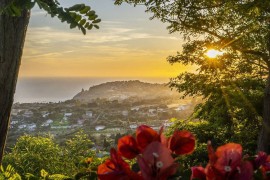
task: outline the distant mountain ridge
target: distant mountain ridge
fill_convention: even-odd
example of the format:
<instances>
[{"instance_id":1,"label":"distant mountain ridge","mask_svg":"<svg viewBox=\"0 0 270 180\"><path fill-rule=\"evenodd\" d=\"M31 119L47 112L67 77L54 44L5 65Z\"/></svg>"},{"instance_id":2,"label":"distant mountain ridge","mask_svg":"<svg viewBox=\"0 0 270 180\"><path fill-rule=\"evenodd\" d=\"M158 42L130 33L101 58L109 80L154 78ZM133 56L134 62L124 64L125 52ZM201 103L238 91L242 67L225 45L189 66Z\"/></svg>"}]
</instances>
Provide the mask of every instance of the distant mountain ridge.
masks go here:
<instances>
[{"instance_id":1,"label":"distant mountain ridge","mask_svg":"<svg viewBox=\"0 0 270 180\"><path fill-rule=\"evenodd\" d=\"M113 100L123 100L131 98L152 99L166 97L171 96L175 96L179 97L180 95L176 91L172 91L166 84L159 84L155 83L155 84L144 82L142 82L138 80L133 80L129 81L121 81L109 82L94 86L90 87L89 90L83 90L79 93L75 95L73 99L76 100L89 102L98 98L102 99Z\"/></svg>"}]
</instances>

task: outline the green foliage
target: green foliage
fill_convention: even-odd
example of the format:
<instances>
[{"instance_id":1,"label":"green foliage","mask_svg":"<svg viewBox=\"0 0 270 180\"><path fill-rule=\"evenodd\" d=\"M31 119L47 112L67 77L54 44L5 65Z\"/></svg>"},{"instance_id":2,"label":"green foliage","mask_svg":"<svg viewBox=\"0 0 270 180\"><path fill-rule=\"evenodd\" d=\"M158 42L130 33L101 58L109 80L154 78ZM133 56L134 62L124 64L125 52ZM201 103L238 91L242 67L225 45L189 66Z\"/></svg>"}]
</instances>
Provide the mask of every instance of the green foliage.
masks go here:
<instances>
[{"instance_id":1,"label":"green foliage","mask_svg":"<svg viewBox=\"0 0 270 180\"><path fill-rule=\"evenodd\" d=\"M68 8L63 8L60 3L56 0L33 0L35 1L29 0L14 0L2 8L0 6L0 15L3 14L7 14L11 16L21 16L22 11L32 9L36 4L41 9L45 11L53 17L57 17L61 22L65 22L70 25L71 29L76 27L81 30L83 34L86 34L86 30L90 30L94 27L99 30L99 26L97 24L101 22L101 19L98 19L98 17L95 12L96 11L91 10L91 7L84 4L77 4L72 6Z\"/></svg>"},{"instance_id":2,"label":"green foliage","mask_svg":"<svg viewBox=\"0 0 270 180\"><path fill-rule=\"evenodd\" d=\"M80 162L80 168L77 172L74 177L75 180L82 179L97 179L97 169L98 165L100 165L104 160L104 158L98 158L95 156L90 157L92 158L88 158Z\"/></svg>"},{"instance_id":3,"label":"green foliage","mask_svg":"<svg viewBox=\"0 0 270 180\"><path fill-rule=\"evenodd\" d=\"M12 150L12 152L4 156L3 163L5 165L11 164L15 168L19 174L23 175L27 173L32 173L30 174L38 175L41 170L44 169L50 170L50 173L65 173L64 162L62 162L63 157L62 156L63 152L58 145L54 143L51 137L35 137L26 135L20 137L17 142L15 146Z\"/></svg>"},{"instance_id":4,"label":"green foliage","mask_svg":"<svg viewBox=\"0 0 270 180\"><path fill-rule=\"evenodd\" d=\"M76 133L73 138L69 139L66 141L64 149L65 149L66 156L70 158L70 161L74 162L74 164L77 164L82 161L87 157L91 157L96 155L95 154L94 152L90 150L93 146L93 142L90 139L89 135L86 134L82 131L80 131Z\"/></svg>"},{"instance_id":5,"label":"green foliage","mask_svg":"<svg viewBox=\"0 0 270 180\"><path fill-rule=\"evenodd\" d=\"M40 171L40 175L38 176L32 175L34 174L27 173L26 175L26 179L31 180L71 180L73 179L69 177L61 174L54 174L50 175L48 172L43 169Z\"/></svg>"},{"instance_id":6,"label":"green foliage","mask_svg":"<svg viewBox=\"0 0 270 180\"><path fill-rule=\"evenodd\" d=\"M194 152L190 155L184 156L178 159L182 167L183 172L180 172L185 174L190 172L190 167L200 165L204 166L208 163L207 146L207 142L211 141L215 148L217 147L230 142L233 142L241 144L244 150L244 154L248 154L252 155L256 151L256 147L257 135L259 130L258 127L249 126L249 125L238 124L237 126L233 126L215 123L211 123L207 121L186 121L173 119L171 120L175 123L168 129L167 134L169 135L173 133L176 129L183 130L187 130L193 133L196 137L196 147Z\"/></svg>"},{"instance_id":7,"label":"green foliage","mask_svg":"<svg viewBox=\"0 0 270 180\"><path fill-rule=\"evenodd\" d=\"M31 180L38 179L70 179L70 177L74 177L77 179L85 177L94 177L97 169L97 166L103 162L104 158L98 158L95 153L91 148L93 144L89 136L82 131L76 133L69 140L68 138L62 147L56 144L51 136L45 137L40 136L36 137L28 135L21 136L18 140L14 148L12 148L11 152L5 155L3 161L3 166L11 165L15 168L18 173L23 177Z\"/></svg>"},{"instance_id":8,"label":"green foliage","mask_svg":"<svg viewBox=\"0 0 270 180\"><path fill-rule=\"evenodd\" d=\"M120 4L124 2L136 4L144 4L149 12L153 14L152 18L156 18L169 24L168 29L170 33L178 33L182 34L185 40L182 51L173 56L170 56L166 59L172 64L179 63L185 65L194 65L198 69L194 72L187 72L181 73L177 78L171 78L170 87L175 88L185 96L201 96L205 101L196 107L192 118L209 121L216 127L223 126L228 136L224 140L235 140L229 138L236 138L237 142L241 143L246 135L249 137L247 133L239 131L253 132L257 132L263 118L263 111L269 111L269 108L263 108L263 100L267 94L263 92L266 87L269 87L270 51L269 11L270 1L259 0L257 1L241 1L229 0L225 1L209 0L195 0L191 1L177 0L170 1L164 0L116 0L115 4ZM224 53L214 58L207 57L206 52L210 49L216 49ZM265 121L269 121L268 117L264 117Z\"/></svg>"},{"instance_id":9,"label":"green foliage","mask_svg":"<svg viewBox=\"0 0 270 180\"><path fill-rule=\"evenodd\" d=\"M15 170L11 165L8 165L5 170L2 165L0 168L0 179L3 180L1 179L10 180L21 180L21 177Z\"/></svg>"}]
</instances>

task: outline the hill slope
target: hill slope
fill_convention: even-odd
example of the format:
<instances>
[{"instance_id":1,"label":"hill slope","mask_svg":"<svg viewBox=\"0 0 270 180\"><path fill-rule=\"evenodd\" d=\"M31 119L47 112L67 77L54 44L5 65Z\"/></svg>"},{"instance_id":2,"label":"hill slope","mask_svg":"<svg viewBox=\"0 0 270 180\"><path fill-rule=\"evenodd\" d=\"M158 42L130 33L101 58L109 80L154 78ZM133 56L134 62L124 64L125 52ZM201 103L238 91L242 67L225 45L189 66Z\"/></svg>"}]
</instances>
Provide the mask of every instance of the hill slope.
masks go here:
<instances>
[{"instance_id":1,"label":"hill slope","mask_svg":"<svg viewBox=\"0 0 270 180\"><path fill-rule=\"evenodd\" d=\"M131 98L148 99L152 99L176 96L174 97L179 98L180 94L175 91L172 91L169 87L164 84L154 84L143 82L141 82L137 80L132 80L134 81L121 81L109 82L94 86L90 87L89 90L82 91L76 95L75 95L73 99L76 100L84 101L89 102L98 98L102 99L113 100L123 100Z\"/></svg>"}]
</instances>

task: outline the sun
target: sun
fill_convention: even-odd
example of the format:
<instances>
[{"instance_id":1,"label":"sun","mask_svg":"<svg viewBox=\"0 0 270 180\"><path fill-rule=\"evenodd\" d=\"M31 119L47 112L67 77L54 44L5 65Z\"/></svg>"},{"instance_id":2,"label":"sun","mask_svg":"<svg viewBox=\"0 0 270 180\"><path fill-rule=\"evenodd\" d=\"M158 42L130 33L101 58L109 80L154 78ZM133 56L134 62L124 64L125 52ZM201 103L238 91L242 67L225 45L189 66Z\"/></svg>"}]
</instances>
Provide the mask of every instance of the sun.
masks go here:
<instances>
[{"instance_id":1,"label":"sun","mask_svg":"<svg viewBox=\"0 0 270 180\"><path fill-rule=\"evenodd\" d=\"M215 58L220 55L224 54L222 53L224 52L220 51L214 49L210 49L206 52L206 56L210 58Z\"/></svg>"}]
</instances>

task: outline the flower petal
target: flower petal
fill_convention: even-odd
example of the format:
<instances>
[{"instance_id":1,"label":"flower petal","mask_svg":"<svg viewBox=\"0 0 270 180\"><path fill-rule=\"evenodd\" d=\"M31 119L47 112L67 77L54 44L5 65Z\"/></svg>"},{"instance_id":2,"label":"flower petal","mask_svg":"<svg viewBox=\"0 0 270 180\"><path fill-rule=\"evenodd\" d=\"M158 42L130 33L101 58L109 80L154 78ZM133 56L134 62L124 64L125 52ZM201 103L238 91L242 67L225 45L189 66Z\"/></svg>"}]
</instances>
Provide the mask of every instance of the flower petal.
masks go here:
<instances>
[{"instance_id":1,"label":"flower petal","mask_svg":"<svg viewBox=\"0 0 270 180\"><path fill-rule=\"evenodd\" d=\"M242 155L242 146L239 144L233 143L229 143L227 144L226 144L217 148L216 153L217 158L218 158L214 166L215 166L215 168L223 174L226 174L227 172L225 167L229 167L231 170L232 171L236 169L237 167L241 165Z\"/></svg>"},{"instance_id":2,"label":"flower petal","mask_svg":"<svg viewBox=\"0 0 270 180\"><path fill-rule=\"evenodd\" d=\"M171 151L165 146L159 142L155 141L153 142L147 146L142 155L142 157L138 155L138 163L140 167L142 174L143 178L148 180L163 179L167 179L167 178L175 173L178 166L174 161L174 160L171 155Z\"/></svg>"},{"instance_id":3,"label":"flower petal","mask_svg":"<svg viewBox=\"0 0 270 180\"><path fill-rule=\"evenodd\" d=\"M137 144L135 139L132 136L128 135L123 137L118 140L118 151L120 155L128 159L132 159L137 156L140 152Z\"/></svg>"},{"instance_id":4,"label":"flower petal","mask_svg":"<svg viewBox=\"0 0 270 180\"><path fill-rule=\"evenodd\" d=\"M216 163L217 157L211 143L211 141L208 141L207 145L208 155L209 160L209 164L214 165L215 161Z\"/></svg>"},{"instance_id":5,"label":"flower petal","mask_svg":"<svg viewBox=\"0 0 270 180\"><path fill-rule=\"evenodd\" d=\"M255 170L256 170L267 162L267 154L264 152L260 151L260 153L259 151L256 157L253 161L253 165Z\"/></svg>"},{"instance_id":6,"label":"flower petal","mask_svg":"<svg viewBox=\"0 0 270 180\"><path fill-rule=\"evenodd\" d=\"M187 154L189 154L193 152L195 147L195 138L193 134L188 131L182 130L184 131L175 131L172 137L169 138L169 143L168 141L169 147L173 153L180 155Z\"/></svg>"},{"instance_id":7,"label":"flower petal","mask_svg":"<svg viewBox=\"0 0 270 180\"><path fill-rule=\"evenodd\" d=\"M104 180L119 179L128 179L128 176L124 173L126 172L118 170L115 163L110 159L109 159L105 161L106 162L98 166L98 170L97 173L100 180Z\"/></svg>"},{"instance_id":8,"label":"flower petal","mask_svg":"<svg viewBox=\"0 0 270 180\"><path fill-rule=\"evenodd\" d=\"M144 150L146 146L150 144L151 142L155 141L159 141L159 134L154 130L150 127L145 125L142 125L138 127L136 131L136 137L137 143L140 149L143 150Z\"/></svg>"},{"instance_id":9,"label":"flower petal","mask_svg":"<svg viewBox=\"0 0 270 180\"><path fill-rule=\"evenodd\" d=\"M253 167L251 163L247 161L243 161L245 162L242 162L237 173L235 173L233 177L229 178L231 179L236 180L252 180L253 178Z\"/></svg>"},{"instance_id":10,"label":"flower petal","mask_svg":"<svg viewBox=\"0 0 270 180\"><path fill-rule=\"evenodd\" d=\"M200 166L195 166L197 167L192 167L191 169L192 173L191 180L195 179L200 180L206 180L206 175L205 170L204 168Z\"/></svg>"},{"instance_id":11,"label":"flower petal","mask_svg":"<svg viewBox=\"0 0 270 180\"><path fill-rule=\"evenodd\" d=\"M111 154L111 158L106 160L104 163L98 166L98 171L97 171L99 179L101 180L120 179L130 179L127 173L131 171L128 163L127 163L118 155L116 150L112 148L110 152Z\"/></svg>"}]
</instances>

